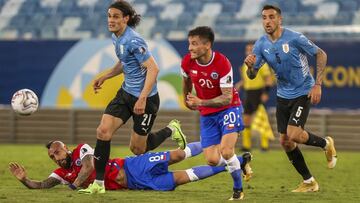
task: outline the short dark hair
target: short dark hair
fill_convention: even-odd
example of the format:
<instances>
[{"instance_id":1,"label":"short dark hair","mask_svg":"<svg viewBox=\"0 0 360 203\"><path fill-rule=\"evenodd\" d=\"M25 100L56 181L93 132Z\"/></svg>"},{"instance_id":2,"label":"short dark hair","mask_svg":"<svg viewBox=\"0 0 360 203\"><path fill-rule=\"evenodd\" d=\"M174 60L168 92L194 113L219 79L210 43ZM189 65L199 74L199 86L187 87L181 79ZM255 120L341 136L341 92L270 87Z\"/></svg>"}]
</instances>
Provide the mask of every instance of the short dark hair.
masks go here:
<instances>
[{"instance_id":1,"label":"short dark hair","mask_svg":"<svg viewBox=\"0 0 360 203\"><path fill-rule=\"evenodd\" d=\"M44 146L48 149L50 149L51 145L56 141L50 141Z\"/></svg>"},{"instance_id":2,"label":"short dark hair","mask_svg":"<svg viewBox=\"0 0 360 203\"><path fill-rule=\"evenodd\" d=\"M116 1L109 6L109 10L110 8L114 8L120 10L123 14L124 18L125 16L129 16L129 20L127 23L127 25L134 28L140 23L141 19L141 15L137 14L134 8L127 2L123 0L120 0Z\"/></svg>"},{"instance_id":3,"label":"short dark hair","mask_svg":"<svg viewBox=\"0 0 360 203\"><path fill-rule=\"evenodd\" d=\"M205 39L211 42L211 47L214 44L215 36L214 32L211 27L207 26L200 26L193 29L188 32L188 37L193 36L199 36L200 38Z\"/></svg>"},{"instance_id":4,"label":"short dark hair","mask_svg":"<svg viewBox=\"0 0 360 203\"><path fill-rule=\"evenodd\" d=\"M263 6L262 11L272 9L276 11L280 16L281 14L281 10L278 6L267 4Z\"/></svg>"}]
</instances>

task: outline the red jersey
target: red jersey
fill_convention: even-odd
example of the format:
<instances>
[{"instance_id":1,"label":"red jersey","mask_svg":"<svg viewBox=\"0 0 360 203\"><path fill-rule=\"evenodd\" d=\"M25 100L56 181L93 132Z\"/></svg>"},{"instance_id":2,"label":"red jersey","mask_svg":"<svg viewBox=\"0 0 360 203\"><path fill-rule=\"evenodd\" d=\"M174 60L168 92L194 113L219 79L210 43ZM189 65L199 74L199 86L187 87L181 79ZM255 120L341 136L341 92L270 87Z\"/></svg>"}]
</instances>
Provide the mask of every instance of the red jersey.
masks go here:
<instances>
[{"instance_id":1,"label":"red jersey","mask_svg":"<svg viewBox=\"0 0 360 203\"><path fill-rule=\"evenodd\" d=\"M197 96L201 99L212 99L221 95L222 93L221 88L233 87L233 95L232 102L228 105L220 107L211 107L201 106L198 108L201 115L207 115L213 113L219 112L225 109L236 106L240 106L241 102L238 93L233 86L233 76L232 67L230 61L222 53L213 51L212 58L210 62L204 65L198 63L195 59L191 59L190 53L184 56L181 64L183 77L190 78L195 88Z\"/></svg>"},{"instance_id":2,"label":"red jersey","mask_svg":"<svg viewBox=\"0 0 360 203\"><path fill-rule=\"evenodd\" d=\"M77 177L81 169L82 165L82 159L87 155L93 155L94 151L88 144L79 144L72 152L72 160L71 167L68 169L61 168L61 167L54 170L50 177L56 178L56 179L60 180L62 184L72 184ZM115 181L120 169L124 164L124 159L109 159L105 169L105 175L104 182L106 190L112 190L121 189L124 188ZM91 183L95 180L96 175L96 171L94 170L85 182L80 186L86 188Z\"/></svg>"}]
</instances>

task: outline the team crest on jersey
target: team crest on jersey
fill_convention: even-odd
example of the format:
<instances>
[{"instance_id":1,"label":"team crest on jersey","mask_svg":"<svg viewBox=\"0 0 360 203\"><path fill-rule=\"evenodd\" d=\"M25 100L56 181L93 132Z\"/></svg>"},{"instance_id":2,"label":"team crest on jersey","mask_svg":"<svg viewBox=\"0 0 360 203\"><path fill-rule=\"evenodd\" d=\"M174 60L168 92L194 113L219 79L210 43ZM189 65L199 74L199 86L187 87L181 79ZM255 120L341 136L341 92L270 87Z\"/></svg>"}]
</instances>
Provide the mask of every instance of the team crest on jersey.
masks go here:
<instances>
[{"instance_id":1,"label":"team crest on jersey","mask_svg":"<svg viewBox=\"0 0 360 203\"><path fill-rule=\"evenodd\" d=\"M192 74L197 75L197 70L191 70L191 72Z\"/></svg>"},{"instance_id":2,"label":"team crest on jersey","mask_svg":"<svg viewBox=\"0 0 360 203\"><path fill-rule=\"evenodd\" d=\"M81 166L81 159L79 157L75 162L76 167L77 166Z\"/></svg>"},{"instance_id":3,"label":"team crest on jersey","mask_svg":"<svg viewBox=\"0 0 360 203\"><path fill-rule=\"evenodd\" d=\"M287 43L283 44L282 43L282 48L284 53L288 53L289 51L289 44Z\"/></svg>"},{"instance_id":4,"label":"team crest on jersey","mask_svg":"<svg viewBox=\"0 0 360 203\"><path fill-rule=\"evenodd\" d=\"M212 79L218 79L219 76L218 73L214 72L213 71L210 75Z\"/></svg>"}]
</instances>

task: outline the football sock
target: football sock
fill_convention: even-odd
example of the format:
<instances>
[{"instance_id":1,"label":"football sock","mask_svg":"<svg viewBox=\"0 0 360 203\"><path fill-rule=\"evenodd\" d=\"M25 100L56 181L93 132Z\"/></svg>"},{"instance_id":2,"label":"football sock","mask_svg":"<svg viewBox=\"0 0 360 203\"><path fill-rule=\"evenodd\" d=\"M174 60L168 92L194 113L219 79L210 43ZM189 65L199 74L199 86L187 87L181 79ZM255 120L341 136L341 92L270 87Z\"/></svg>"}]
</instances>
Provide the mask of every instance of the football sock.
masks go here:
<instances>
[{"instance_id":1,"label":"football sock","mask_svg":"<svg viewBox=\"0 0 360 203\"><path fill-rule=\"evenodd\" d=\"M323 148L325 148L326 144L326 140L323 138L315 135L307 131L306 131L308 134L308 139L305 144L308 145L315 146Z\"/></svg>"},{"instance_id":2,"label":"football sock","mask_svg":"<svg viewBox=\"0 0 360 203\"><path fill-rule=\"evenodd\" d=\"M185 158L187 158L195 156L201 153L202 153L202 149L201 144L200 142L193 142L188 144L187 144L186 148L184 150L185 154Z\"/></svg>"},{"instance_id":3,"label":"football sock","mask_svg":"<svg viewBox=\"0 0 360 203\"><path fill-rule=\"evenodd\" d=\"M217 165L215 166L225 166L226 165L226 161L225 160L222 156L223 155L220 155L220 159Z\"/></svg>"},{"instance_id":4,"label":"football sock","mask_svg":"<svg viewBox=\"0 0 360 203\"><path fill-rule=\"evenodd\" d=\"M242 133L243 137L242 138L242 146L244 150L250 150L251 148L251 130L250 126L249 126L245 127L245 128Z\"/></svg>"},{"instance_id":5,"label":"football sock","mask_svg":"<svg viewBox=\"0 0 360 203\"><path fill-rule=\"evenodd\" d=\"M287 155L290 161L297 171L302 176L304 180L306 180L312 177L309 170L308 169L303 156L299 148L296 146L297 147L293 150L289 152L286 152Z\"/></svg>"},{"instance_id":6,"label":"football sock","mask_svg":"<svg viewBox=\"0 0 360 203\"><path fill-rule=\"evenodd\" d=\"M205 165L207 166L197 166L190 169L187 169L186 172L191 182L207 178L221 172L226 171L226 170L225 166L211 166Z\"/></svg>"},{"instance_id":7,"label":"football sock","mask_svg":"<svg viewBox=\"0 0 360 203\"><path fill-rule=\"evenodd\" d=\"M105 141L98 139L97 140L96 145L94 153L95 166L96 174L96 180L101 181L105 180L104 179L104 176L106 164L108 161L110 153L110 145L111 141Z\"/></svg>"},{"instance_id":8,"label":"football sock","mask_svg":"<svg viewBox=\"0 0 360 203\"><path fill-rule=\"evenodd\" d=\"M231 158L225 161L228 167L228 171L231 175L233 179L234 183L234 185L233 189L236 190L241 190L242 188L241 171L240 162L237 156L234 154Z\"/></svg>"},{"instance_id":9,"label":"football sock","mask_svg":"<svg viewBox=\"0 0 360 203\"><path fill-rule=\"evenodd\" d=\"M237 156L238 161L239 159L240 165L243 163L243 157L241 156Z\"/></svg>"},{"instance_id":10,"label":"football sock","mask_svg":"<svg viewBox=\"0 0 360 203\"><path fill-rule=\"evenodd\" d=\"M308 184L315 180L312 176L311 178L304 180L303 182Z\"/></svg>"},{"instance_id":11,"label":"football sock","mask_svg":"<svg viewBox=\"0 0 360 203\"><path fill-rule=\"evenodd\" d=\"M147 144L146 151L148 151L152 150L156 148L162 143L169 137L171 136L172 132L172 130L168 127L166 127L154 133L152 132L149 133L147 139Z\"/></svg>"}]
</instances>

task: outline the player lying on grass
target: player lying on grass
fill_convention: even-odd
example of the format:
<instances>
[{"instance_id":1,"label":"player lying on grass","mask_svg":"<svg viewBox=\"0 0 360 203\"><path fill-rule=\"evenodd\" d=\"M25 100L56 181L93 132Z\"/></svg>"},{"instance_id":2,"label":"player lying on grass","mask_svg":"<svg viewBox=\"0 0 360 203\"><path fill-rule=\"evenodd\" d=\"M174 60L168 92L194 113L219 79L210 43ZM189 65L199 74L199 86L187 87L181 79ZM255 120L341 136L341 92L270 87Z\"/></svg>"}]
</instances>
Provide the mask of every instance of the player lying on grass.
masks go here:
<instances>
[{"instance_id":1,"label":"player lying on grass","mask_svg":"<svg viewBox=\"0 0 360 203\"><path fill-rule=\"evenodd\" d=\"M105 186L106 190L132 189L133 190L156 190L163 191L174 190L177 186L209 177L226 170L225 166L198 166L185 170L169 171L167 166L181 161L187 158L198 155L203 151L200 142L194 142L188 144L184 150L179 149L162 152L150 152L137 156L122 158L109 159L106 166L105 179ZM27 176L25 168L21 165L17 163L9 163L9 169L14 176L29 189L42 189L51 188L60 184L65 184L74 190L78 188L85 188L94 181L95 177L94 162L93 149L87 144L79 144L73 151L69 151L66 145L60 141L51 141L46 146L48 149L48 155L59 167L52 172L48 178L42 181L31 180ZM245 153L241 156L238 156L244 175L244 180L249 180L252 173L249 163L251 160L251 153ZM101 189L98 193L102 193Z\"/></svg>"}]
</instances>

